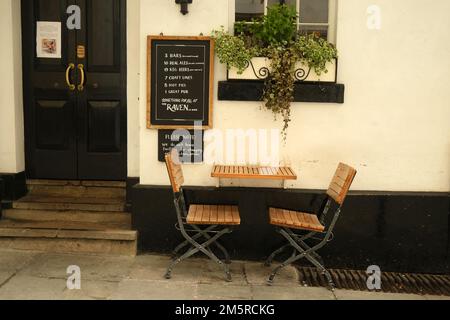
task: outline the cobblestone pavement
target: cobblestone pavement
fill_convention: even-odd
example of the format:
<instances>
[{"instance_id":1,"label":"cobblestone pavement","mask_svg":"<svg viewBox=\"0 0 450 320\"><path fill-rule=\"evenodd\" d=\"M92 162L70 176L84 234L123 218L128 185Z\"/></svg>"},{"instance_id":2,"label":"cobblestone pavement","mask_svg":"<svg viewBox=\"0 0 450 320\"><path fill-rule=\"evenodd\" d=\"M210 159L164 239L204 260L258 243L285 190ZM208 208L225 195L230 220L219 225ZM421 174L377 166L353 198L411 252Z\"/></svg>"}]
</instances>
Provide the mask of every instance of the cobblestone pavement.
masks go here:
<instances>
[{"instance_id":1,"label":"cobblestone pavement","mask_svg":"<svg viewBox=\"0 0 450 320\"><path fill-rule=\"evenodd\" d=\"M262 263L234 261L231 268L234 282L229 283L225 282L220 268L208 260L202 259L191 259L182 263L176 267L171 280L163 279L165 270L170 260L168 256L154 255L142 255L135 257L113 257L90 255L59 254L0 250L0 300L22 299L31 300L53 299L62 300L118 300L243 300L295 300L394 299L422 300L439 299L450 299L450 297L412 295L337 290L333 293L325 288L313 288L303 287L299 284L297 272L293 267L286 268L276 279L273 286L267 286L265 280L270 272ZM67 270L69 266L79 266L81 273L81 290L69 290L67 284L68 276Z\"/></svg>"}]
</instances>

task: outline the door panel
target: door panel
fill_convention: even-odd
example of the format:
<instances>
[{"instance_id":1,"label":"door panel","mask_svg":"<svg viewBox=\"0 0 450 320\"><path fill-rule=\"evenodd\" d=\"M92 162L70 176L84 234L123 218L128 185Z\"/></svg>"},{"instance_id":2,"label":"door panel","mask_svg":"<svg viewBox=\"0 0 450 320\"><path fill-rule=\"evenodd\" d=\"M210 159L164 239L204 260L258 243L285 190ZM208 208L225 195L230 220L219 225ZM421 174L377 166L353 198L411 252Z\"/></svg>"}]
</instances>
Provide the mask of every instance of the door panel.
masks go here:
<instances>
[{"instance_id":1,"label":"door panel","mask_svg":"<svg viewBox=\"0 0 450 320\"><path fill-rule=\"evenodd\" d=\"M86 78L84 90L78 93L78 124L80 129L78 151L79 175L80 179L92 178L116 180L122 180L126 178L126 138L127 134L126 109L126 78L125 21L125 1L121 0L78 0L78 4L82 10L82 31L78 33L77 39L78 45L85 45L86 59L78 59L76 63L83 64Z\"/></svg>"},{"instance_id":2,"label":"door panel","mask_svg":"<svg viewBox=\"0 0 450 320\"><path fill-rule=\"evenodd\" d=\"M29 6L33 6L34 2L34 21L50 21L55 22L59 21L62 22L62 26L61 30L62 36L62 45L61 49L62 53L62 59L49 59L35 58L35 68L42 71L48 71L52 70L65 71L66 66L68 65L68 48L72 45L73 47L75 38L74 34L70 35L64 23L64 19L67 17L66 8L72 3L67 0L36 0L34 1L29 1ZM32 40L36 39L36 26L34 22L33 31L34 29ZM30 48L34 50L34 56L35 54L35 48Z\"/></svg>"},{"instance_id":3,"label":"door panel","mask_svg":"<svg viewBox=\"0 0 450 320\"><path fill-rule=\"evenodd\" d=\"M120 72L120 38L115 36L120 33L120 1L114 0L99 0L95 1L87 1L87 31L87 43L89 47L88 54L88 70L91 72L101 71L106 72Z\"/></svg>"},{"instance_id":4,"label":"door panel","mask_svg":"<svg viewBox=\"0 0 450 320\"><path fill-rule=\"evenodd\" d=\"M28 178L50 179L122 180L126 178L126 41L126 0L22 0L22 14L25 132L26 140L26 165ZM36 57L36 21L59 21L62 25L62 59L40 59ZM81 8L82 30L68 30L66 26L67 7L71 5L77 5ZM66 69L72 63L76 66L69 74L69 82L78 86L74 91L70 90L66 82ZM85 48L85 57L77 58L77 49L82 44ZM84 88L77 88L82 80L82 71L84 71Z\"/></svg>"},{"instance_id":5,"label":"door panel","mask_svg":"<svg viewBox=\"0 0 450 320\"><path fill-rule=\"evenodd\" d=\"M100 153L104 152L108 153L115 152L120 152L121 144L120 135L121 137L120 110L120 101L89 101L88 104L89 123L88 128L88 152L93 153Z\"/></svg>"},{"instance_id":6,"label":"door panel","mask_svg":"<svg viewBox=\"0 0 450 320\"><path fill-rule=\"evenodd\" d=\"M68 143L70 139L70 133L65 125L67 122L71 120L71 115L73 108L67 101L47 100L38 100L36 103L36 137L38 149L57 150L67 149Z\"/></svg>"},{"instance_id":7,"label":"door panel","mask_svg":"<svg viewBox=\"0 0 450 320\"><path fill-rule=\"evenodd\" d=\"M76 44L76 33L69 33L66 28L62 28L62 59L40 59L36 57L36 21L43 21L64 22L69 1L49 0L41 0L29 1L22 1L23 59L24 110L26 147L26 169L28 178L67 179L77 179L77 161L75 156L77 151L76 130L73 121L76 103L76 96L74 91L70 91L66 83L65 72L69 61L75 60L75 54L69 49ZM72 83L76 80L75 74L72 70L69 78Z\"/></svg>"}]
</instances>

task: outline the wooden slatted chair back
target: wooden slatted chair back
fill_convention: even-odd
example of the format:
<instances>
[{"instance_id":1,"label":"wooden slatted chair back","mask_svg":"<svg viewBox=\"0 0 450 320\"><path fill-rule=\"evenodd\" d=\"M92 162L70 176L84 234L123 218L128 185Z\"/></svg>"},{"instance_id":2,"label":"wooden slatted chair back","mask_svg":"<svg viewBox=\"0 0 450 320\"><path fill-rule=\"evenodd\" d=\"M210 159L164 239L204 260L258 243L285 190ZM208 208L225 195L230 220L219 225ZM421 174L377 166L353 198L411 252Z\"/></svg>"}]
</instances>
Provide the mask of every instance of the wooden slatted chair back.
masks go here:
<instances>
[{"instance_id":1,"label":"wooden slatted chair back","mask_svg":"<svg viewBox=\"0 0 450 320\"><path fill-rule=\"evenodd\" d=\"M179 155L177 149L173 148L170 153L166 154L165 159L166 164L171 185L174 193L179 193L183 184L184 184L184 178L182 170L181 163L179 159Z\"/></svg>"},{"instance_id":2,"label":"wooden slatted chair back","mask_svg":"<svg viewBox=\"0 0 450 320\"><path fill-rule=\"evenodd\" d=\"M355 176L357 172L354 168L342 163L340 163L332 180L329 188L326 194L331 197L334 201L340 205L342 205L347 195Z\"/></svg>"}]
</instances>

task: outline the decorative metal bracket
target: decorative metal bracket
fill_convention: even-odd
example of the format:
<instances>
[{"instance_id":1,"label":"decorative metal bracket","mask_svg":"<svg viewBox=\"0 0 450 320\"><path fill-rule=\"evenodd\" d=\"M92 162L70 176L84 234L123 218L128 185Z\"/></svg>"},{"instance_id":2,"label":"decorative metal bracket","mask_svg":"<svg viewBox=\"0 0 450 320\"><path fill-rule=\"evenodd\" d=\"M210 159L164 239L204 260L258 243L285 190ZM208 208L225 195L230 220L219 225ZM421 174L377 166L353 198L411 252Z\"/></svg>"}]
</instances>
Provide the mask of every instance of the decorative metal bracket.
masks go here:
<instances>
[{"instance_id":1,"label":"decorative metal bracket","mask_svg":"<svg viewBox=\"0 0 450 320\"><path fill-rule=\"evenodd\" d=\"M262 80L266 79L270 74L270 72L268 68L264 66L265 67L262 67L257 70L251 60L250 61L246 61L246 68L247 68L251 67L254 74L257 79ZM301 82L306 80L310 74L311 70L310 66L307 70L300 68L296 69L294 73L295 80Z\"/></svg>"},{"instance_id":2,"label":"decorative metal bracket","mask_svg":"<svg viewBox=\"0 0 450 320\"><path fill-rule=\"evenodd\" d=\"M184 15L188 14L189 13L188 8L188 4L192 4L193 0L175 0L176 4L180 4L181 5L181 9L180 12Z\"/></svg>"}]
</instances>

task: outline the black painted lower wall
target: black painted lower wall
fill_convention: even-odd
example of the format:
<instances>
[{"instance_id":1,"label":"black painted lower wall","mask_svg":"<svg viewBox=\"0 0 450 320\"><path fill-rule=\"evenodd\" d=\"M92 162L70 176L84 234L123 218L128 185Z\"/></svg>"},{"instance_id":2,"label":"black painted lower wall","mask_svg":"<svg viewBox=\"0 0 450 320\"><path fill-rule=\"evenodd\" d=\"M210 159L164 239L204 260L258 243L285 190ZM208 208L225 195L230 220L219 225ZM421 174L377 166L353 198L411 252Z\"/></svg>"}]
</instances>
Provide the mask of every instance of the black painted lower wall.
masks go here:
<instances>
[{"instance_id":1,"label":"black painted lower wall","mask_svg":"<svg viewBox=\"0 0 450 320\"><path fill-rule=\"evenodd\" d=\"M4 191L4 182L0 177L0 219L2 216L2 199Z\"/></svg>"},{"instance_id":2,"label":"black painted lower wall","mask_svg":"<svg viewBox=\"0 0 450 320\"><path fill-rule=\"evenodd\" d=\"M0 173L0 179L2 182L3 186L0 190L0 198L4 201L12 201L17 200L26 195L27 193L26 176L24 171L19 173L14 173L8 174L4 173Z\"/></svg>"},{"instance_id":3,"label":"black painted lower wall","mask_svg":"<svg viewBox=\"0 0 450 320\"><path fill-rule=\"evenodd\" d=\"M449 253L450 239L449 233L450 223L450 195L443 193L434 194L390 193L353 193L347 198L342 214L335 231L335 240L320 251L329 268L352 268L365 270L369 265L379 265L382 271L431 273L450 273ZM267 207L272 206L296 210L315 211L319 209L325 199L323 191L249 188L215 188L193 187L184 189L188 203L199 204L238 204L241 215L242 223L233 234L224 237L222 242L229 248L234 259L262 260L274 249L282 243L281 237L268 222ZM176 217L171 190L167 187L136 185L131 194L132 204L133 226L139 233L139 246L141 251L168 253L182 240L180 233L175 229Z\"/></svg>"},{"instance_id":4,"label":"black painted lower wall","mask_svg":"<svg viewBox=\"0 0 450 320\"><path fill-rule=\"evenodd\" d=\"M322 82L300 82L295 84L294 93L294 101L299 102L337 103L344 104L345 85L341 84ZM233 80L231 81L219 81L218 90L218 100L239 101L263 101L264 85L264 81Z\"/></svg>"},{"instance_id":5,"label":"black painted lower wall","mask_svg":"<svg viewBox=\"0 0 450 320\"><path fill-rule=\"evenodd\" d=\"M135 186L140 183L140 178L136 177L128 177L126 181L126 210L127 212L131 212L132 205L132 201L131 197L134 186Z\"/></svg>"}]
</instances>

